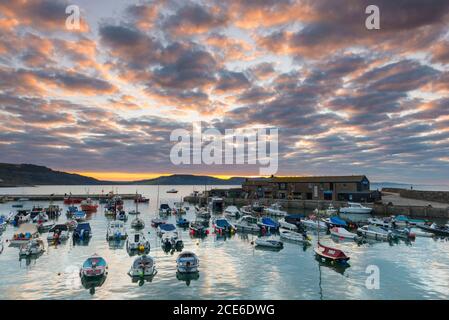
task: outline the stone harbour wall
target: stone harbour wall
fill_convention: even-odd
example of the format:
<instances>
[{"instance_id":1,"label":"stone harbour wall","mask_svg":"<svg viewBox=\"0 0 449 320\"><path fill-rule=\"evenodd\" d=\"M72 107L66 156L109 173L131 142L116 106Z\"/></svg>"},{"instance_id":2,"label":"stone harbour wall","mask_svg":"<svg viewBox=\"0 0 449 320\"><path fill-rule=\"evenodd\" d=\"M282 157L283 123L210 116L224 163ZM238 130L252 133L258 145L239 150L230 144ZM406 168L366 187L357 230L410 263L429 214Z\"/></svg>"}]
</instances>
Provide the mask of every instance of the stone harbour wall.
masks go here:
<instances>
[{"instance_id":1,"label":"stone harbour wall","mask_svg":"<svg viewBox=\"0 0 449 320\"><path fill-rule=\"evenodd\" d=\"M383 188L382 191L385 192L399 193L400 196L405 198L428 201L444 203L449 203L449 191L430 191L412 190L408 189L388 188Z\"/></svg>"}]
</instances>

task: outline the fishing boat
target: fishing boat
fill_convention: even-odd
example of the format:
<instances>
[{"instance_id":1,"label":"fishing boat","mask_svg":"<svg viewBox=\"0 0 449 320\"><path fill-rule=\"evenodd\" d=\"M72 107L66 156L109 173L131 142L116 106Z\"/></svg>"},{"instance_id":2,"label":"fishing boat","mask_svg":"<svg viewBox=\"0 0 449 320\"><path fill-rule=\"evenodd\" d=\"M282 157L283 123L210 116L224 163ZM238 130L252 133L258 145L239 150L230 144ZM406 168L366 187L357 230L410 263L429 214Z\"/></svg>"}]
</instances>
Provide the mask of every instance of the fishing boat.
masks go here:
<instances>
[{"instance_id":1,"label":"fishing boat","mask_svg":"<svg viewBox=\"0 0 449 320\"><path fill-rule=\"evenodd\" d=\"M128 275L134 278L135 277L140 277L142 278L147 277L151 277L156 275L157 271L155 267L155 263L153 258L149 256L145 255L136 258L133 263L128 273Z\"/></svg>"},{"instance_id":2,"label":"fishing boat","mask_svg":"<svg viewBox=\"0 0 449 320\"><path fill-rule=\"evenodd\" d=\"M198 272L199 264L199 259L193 252L187 251L185 251L180 254L179 255L176 261L177 265L177 271L180 273L194 273Z\"/></svg>"},{"instance_id":3,"label":"fishing boat","mask_svg":"<svg viewBox=\"0 0 449 320\"><path fill-rule=\"evenodd\" d=\"M10 242L10 245L22 245L27 243L31 240L38 237L38 230L36 225L32 224L22 224L9 242Z\"/></svg>"},{"instance_id":4,"label":"fishing boat","mask_svg":"<svg viewBox=\"0 0 449 320\"><path fill-rule=\"evenodd\" d=\"M134 218L131 222L131 227L135 229L143 229L145 227L145 223L144 220L138 217Z\"/></svg>"},{"instance_id":5,"label":"fishing boat","mask_svg":"<svg viewBox=\"0 0 449 320\"><path fill-rule=\"evenodd\" d=\"M347 227L347 225L348 225L346 221L342 219L337 216L332 216L332 217L325 219L324 220L324 221L327 225L329 228L336 227Z\"/></svg>"},{"instance_id":6,"label":"fishing boat","mask_svg":"<svg viewBox=\"0 0 449 320\"><path fill-rule=\"evenodd\" d=\"M93 202L92 199L88 198L87 199L82 201L80 205L82 211L87 212L96 212L98 207L98 205Z\"/></svg>"},{"instance_id":7,"label":"fishing boat","mask_svg":"<svg viewBox=\"0 0 449 320\"><path fill-rule=\"evenodd\" d=\"M371 225L366 225L361 227L360 226L357 230L358 234L367 238L383 241L389 241L395 238L391 231L388 231L380 227L375 226Z\"/></svg>"},{"instance_id":8,"label":"fishing boat","mask_svg":"<svg viewBox=\"0 0 449 320\"><path fill-rule=\"evenodd\" d=\"M121 221L111 221L108 226L107 231L106 239L109 241L113 240L117 241L121 240L125 240L127 238L127 234L124 223Z\"/></svg>"},{"instance_id":9,"label":"fishing boat","mask_svg":"<svg viewBox=\"0 0 449 320\"><path fill-rule=\"evenodd\" d=\"M165 222L167 221L159 218L155 218L151 220L151 226L157 228L159 225L167 223Z\"/></svg>"},{"instance_id":10,"label":"fishing boat","mask_svg":"<svg viewBox=\"0 0 449 320\"><path fill-rule=\"evenodd\" d=\"M279 240L278 241L275 237L269 236L261 236L263 237L258 237L255 241L256 246L261 247L263 247L275 249L282 249L283 247L283 242Z\"/></svg>"},{"instance_id":11,"label":"fishing boat","mask_svg":"<svg viewBox=\"0 0 449 320\"><path fill-rule=\"evenodd\" d=\"M263 212L268 215L280 217L285 217L287 214L287 212L282 210L281 211L282 207L279 203L275 203L270 206L271 207L265 208L264 207Z\"/></svg>"},{"instance_id":12,"label":"fishing boat","mask_svg":"<svg viewBox=\"0 0 449 320\"><path fill-rule=\"evenodd\" d=\"M191 235L195 237L200 237L207 236L207 235L209 232L206 226L200 221L193 221L195 222L191 222L189 227L190 231L189 230L190 235Z\"/></svg>"},{"instance_id":13,"label":"fishing boat","mask_svg":"<svg viewBox=\"0 0 449 320\"><path fill-rule=\"evenodd\" d=\"M234 225L235 226L237 230L245 232L259 232L260 228L258 223L258 219L250 215L245 215L237 221Z\"/></svg>"},{"instance_id":14,"label":"fishing boat","mask_svg":"<svg viewBox=\"0 0 449 320\"><path fill-rule=\"evenodd\" d=\"M22 224L27 223L31 221L31 215L30 211L26 210L18 210L16 214L14 216L12 220L12 224L15 226L18 226Z\"/></svg>"},{"instance_id":15,"label":"fishing boat","mask_svg":"<svg viewBox=\"0 0 449 320\"><path fill-rule=\"evenodd\" d=\"M161 203L160 206L159 210L159 214L163 215L167 215L171 214L173 210L172 209L167 203Z\"/></svg>"},{"instance_id":16,"label":"fishing boat","mask_svg":"<svg viewBox=\"0 0 449 320\"><path fill-rule=\"evenodd\" d=\"M139 252L149 252L150 250L150 241L146 238L142 232L137 232L128 237L127 244L127 248L128 252L138 251Z\"/></svg>"},{"instance_id":17,"label":"fishing boat","mask_svg":"<svg viewBox=\"0 0 449 320\"><path fill-rule=\"evenodd\" d=\"M337 237L341 239L350 239L354 240L357 236L357 235L353 233L342 227L332 227L330 230L331 235Z\"/></svg>"},{"instance_id":18,"label":"fishing boat","mask_svg":"<svg viewBox=\"0 0 449 320\"><path fill-rule=\"evenodd\" d=\"M82 211L78 211L73 214L73 219L78 222L85 221L87 216L86 212Z\"/></svg>"},{"instance_id":19,"label":"fishing boat","mask_svg":"<svg viewBox=\"0 0 449 320\"><path fill-rule=\"evenodd\" d=\"M108 266L106 260L96 254L94 254L94 255L88 258L83 264L80 270L80 275L83 279L83 277L91 279L95 278L99 278L103 277L107 275Z\"/></svg>"},{"instance_id":20,"label":"fishing boat","mask_svg":"<svg viewBox=\"0 0 449 320\"><path fill-rule=\"evenodd\" d=\"M175 249L179 251L184 247L183 241L182 240L178 238L178 235L172 232L168 233L164 233L162 236L161 241L161 245L162 247L166 252L172 249Z\"/></svg>"},{"instance_id":21,"label":"fishing boat","mask_svg":"<svg viewBox=\"0 0 449 320\"><path fill-rule=\"evenodd\" d=\"M184 218L181 217L176 220L176 225L182 228L186 228L190 226L190 221L185 218Z\"/></svg>"},{"instance_id":22,"label":"fishing boat","mask_svg":"<svg viewBox=\"0 0 449 320\"><path fill-rule=\"evenodd\" d=\"M37 226L39 233L43 233L48 231L55 226L55 223L53 222L39 222L37 225Z\"/></svg>"},{"instance_id":23,"label":"fishing boat","mask_svg":"<svg viewBox=\"0 0 449 320\"><path fill-rule=\"evenodd\" d=\"M225 218L218 218L214 220L213 224L215 232L220 234L229 233L231 234L235 232L235 226L231 223Z\"/></svg>"},{"instance_id":24,"label":"fishing boat","mask_svg":"<svg viewBox=\"0 0 449 320\"><path fill-rule=\"evenodd\" d=\"M119 211L116 216L116 219L120 221L126 222L128 219L128 217L125 211L121 210L123 211Z\"/></svg>"},{"instance_id":25,"label":"fishing boat","mask_svg":"<svg viewBox=\"0 0 449 320\"><path fill-rule=\"evenodd\" d=\"M166 223L164 224L160 224L157 228L157 235L160 237L167 233L171 233L176 234L177 237L178 235L178 233L176 228L175 225L174 225L170 223Z\"/></svg>"},{"instance_id":26,"label":"fishing boat","mask_svg":"<svg viewBox=\"0 0 449 320\"><path fill-rule=\"evenodd\" d=\"M437 223L433 223L430 225L417 225L417 227L427 232L429 232L435 234L436 236L443 237L449 237L449 227L445 226L441 226L436 224Z\"/></svg>"},{"instance_id":27,"label":"fishing boat","mask_svg":"<svg viewBox=\"0 0 449 320\"><path fill-rule=\"evenodd\" d=\"M323 221L316 219L306 219L308 218L301 220L301 224L305 227L312 229L318 229L321 231L326 231L328 228L327 224Z\"/></svg>"},{"instance_id":28,"label":"fishing boat","mask_svg":"<svg viewBox=\"0 0 449 320\"><path fill-rule=\"evenodd\" d=\"M36 256L44 252L45 250L44 244L42 240L40 239L32 239L32 240L20 247L19 256L21 257Z\"/></svg>"},{"instance_id":29,"label":"fishing boat","mask_svg":"<svg viewBox=\"0 0 449 320\"><path fill-rule=\"evenodd\" d=\"M225 216L232 218L239 218L241 214L239 210L236 206L227 206L224 211Z\"/></svg>"},{"instance_id":30,"label":"fishing boat","mask_svg":"<svg viewBox=\"0 0 449 320\"><path fill-rule=\"evenodd\" d=\"M177 190L173 188L171 189L166 191L166 193L169 193L174 194L178 193L178 190Z\"/></svg>"},{"instance_id":31,"label":"fishing boat","mask_svg":"<svg viewBox=\"0 0 449 320\"><path fill-rule=\"evenodd\" d=\"M78 224L73 233L72 236L75 242L76 241L87 241L92 237L92 233L91 228L89 223L85 222L81 223L78 223Z\"/></svg>"},{"instance_id":32,"label":"fishing boat","mask_svg":"<svg viewBox=\"0 0 449 320\"><path fill-rule=\"evenodd\" d=\"M223 212L224 206L224 202L223 198L217 197L211 197L209 200L208 207L209 211L213 213L219 213Z\"/></svg>"},{"instance_id":33,"label":"fishing boat","mask_svg":"<svg viewBox=\"0 0 449 320\"><path fill-rule=\"evenodd\" d=\"M262 218L258 223L260 229L264 231L276 231L279 229L280 225L277 221L269 217L262 217Z\"/></svg>"},{"instance_id":34,"label":"fishing boat","mask_svg":"<svg viewBox=\"0 0 449 320\"><path fill-rule=\"evenodd\" d=\"M335 262L341 264L347 264L350 259L342 250L336 249L331 247L325 246L318 242L316 248L314 248L314 251L317 257L319 257L321 260Z\"/></svg>"},{"instance_id":35,"label":"fishing boat","mask_svg":"<svg viewBox=\"0 0 449 320\"><path fill-rule=\"evenodd\" d=\"M349 214L369 214L372 212L372 208L366 207L359 203L352 202L348 202L348 205L349 206L340 208L340 213Z\"/></svg>"},{"instance_id":36,"label":"fishing boat","mask_svg":"<svg viewBox=\"0 0 449 320\"><path fill-rule=\"evenodd\" d=\"M52 227L49 231L48 235L47 236L47 240L50 242L55 242L66 241L70 236L69 227L65 224L57 224Z\"/></svg>"},{"instance_id":37,"label":"fishing boat","mask_svg":"<svg viewBox=\"0 0 449 320\"><path fill-rule=\"evenodd\" d=\"M311 238L305 233L301 234L297 232L294 232L289 230L281 229L280 232L280 237L281 239L300 243L307 245L311 245Z\"/></svg>"}]
</instances>

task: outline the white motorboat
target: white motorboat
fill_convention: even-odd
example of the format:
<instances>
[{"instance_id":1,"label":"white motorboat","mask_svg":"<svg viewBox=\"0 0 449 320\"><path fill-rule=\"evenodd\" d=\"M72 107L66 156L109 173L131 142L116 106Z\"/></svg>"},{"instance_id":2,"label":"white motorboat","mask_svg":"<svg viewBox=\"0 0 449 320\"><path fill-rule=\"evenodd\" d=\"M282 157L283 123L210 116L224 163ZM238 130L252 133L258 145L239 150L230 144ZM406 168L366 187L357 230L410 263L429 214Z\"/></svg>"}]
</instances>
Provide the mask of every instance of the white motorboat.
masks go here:
<instances>
[{"instance_id":1,"label":"white motorboat","mask_svg":"<svg viewBox=\"0 0 449 320\"><path fill-rule=\"evenodd\" d=\"M165 192L168 193L172 193L173 194L178 193L178 190L177 190L173 188Z\"/></svg>"},{"instance_id":2,"label":"white motorboat","mask_svg":"<svg viewBox=\"0 0 449 320\"><path fill-rule=\"evenodd\" d=\"M145 236L142 232L137 232L133 234L131 234L128 238L127 243L127 247L128 251L150 252L150 242Z\"/></svg>"},{"instance_id":3,"label":"white motorboat","mask_svg":"<svg viewBox=\"0 0 449 320\"><path fill-rule=\"evenodd\" d=\"M370 225L372 225L385 228L390 228L391 224L390 220L388 219L372 218L368 218L367 221Z\"/></svg>"},{"instance_id":4,"label":"white motorboat","mask_svg":"<svg viewBox=\"0 0 449 320\"><path fill-rule=\"evenodd\" d=\"M35 216L32 220L34 223L40 223L47 222L49 220L48 216L45 212L41 212Z\"/></svg>"},{"instance_id":5,"label":"white motorboat","mask_svg":"<svg viewBox=\"0 0 449 320\"><path fill-rule=\"evenodd\" d=\"M69 239L70 235L69 229L67 225L68 224L57 224L52 227L49 231L48 235L47 236L47 240L50 242L55 242L64 241L68 239Z\"/></svg>"},{"instance_id":6,"label":"white motorboat","mask_svg":"<svg viewBox=\"0 0 449 320\"><path fill-rule=\"evenodd\" d=\"M300 223L305 227L312 229L319 229L320 231L324 231L328 229L327 224L323 221L319 220L307 219L302 219Z\"/></svg>"},{"instance_id":7,"label":"white motorboat","mask_svg":"<svg viewBox=\"0 0 449 320\"><path fill-rule=\"evenodd\" d=\"M350 232L344 228L340 227L334 227L330 229L330 231L331 235L340 238L349 239L353 239L353 240L358 236L355 234Z\"/></svg>"},{"instance_id":8,"label":"white motorboat","mask_svg":"<svg viewBox=\"0 0 449 320\"><path fill-rule=\"evenodd\" d=\"M145 227L145 223L144 220L138 217L137 217L131 221L131 227L135 229L143 229Z\"/></svg>"},{"instance_id":9,"label":"white motorboat","mask_svg":"<svg viewBox=\"0 0 449 320\"><path fill-rule=\"evenodd\" d=\"M111 221L108 226L106 238L108 241L113 240L123 240L127 238L127 234L124 223L125 222L117 220L115 221Z\"/></svg>"},{"instance_id":10,"label":"white motorboat","mask_svg":"<svg viewBox=\"0 0 449 320\"><path fill-rule=\"evenodd\" d=\"M434 237L434 235L433 233L424 231L418 228L412 228L411 231L412 232L414 233L416 237Z\"/></svg>"},{"instance_id":11,"label":"white motorboat","mask_svg":"<svg viewBox=\"0 0 449 320\"><path fill-rule=\"evenodd\" d=\"M82 267L80 271L80 277L82 278L86 278L91 279L100 278L106 275L107 275L108 266L106 260L96 254L95 254L89 258L84 262Z\"/></svg>"},{"instance_id":12,"label":"white motorboat","mask_svg":"<svg viewBox=\"0 0 449 320\"><path fill-rule=\"evenodd\" d=\"M36 225L32 224L22 224L17 231L13 236L13 238L9 241L11 246L12 245L21 245L26 244L31 240L38 237L38 230Z\"/></svg>"},{"instance_id":13,"label":"white motorboat","mask_svg":"<svg viewBox=\"0 0 449 320\"><path fill-rule=\"evenodd\" d=\"M228 217L233 218L239 218L241 214L239 210L236 206L229 206L224 210L224 214Z\"/></svg>"},{"instance_id":14,"label":"white motorboat","mask_svg":"<svg viewBox=\"0 0 449 320\"><path fill-rule=\"evenodd\" d=\"M289 230L281 229L280 232L280 237L281 239L291 241L300 243L308 245L312 244L311 243L311 238L305 234L301 234L297 232L294 232Z\"/></svg>"},{"instance_id":15,"label":"white motorboat","mask_svg":"<svg viewBox=\"0 0 449 320\"><path fill-rule=\"evenodd\" d=\"M283 209L279 203L275 203L270 206L270 207L262 209L265 214L280 217L285 217L287 214L287 212L280 209Z\"/></svg>"},{"instance_id":16,"label":"white motorboat","mask_svg":"<svg viewBox=\"0 0 449 320\"><path fill-rule=\"evenodd\" d=\"M156 275L157 271L155 267L155 263L153 258L149 256L145 255L136 258L133 263L128 273L129 276L134 277L150 277Z\"/></svg>"},{"instance_id":17,"label":"white motorboat","mask_svg":"<svg viewBox=\"0 0 449 320\"><path fill-rule=\"evenodd\" d=\"M393 234L389 231L387 231L383 228L371 225L366 225L357 229L358 234L367 238L383 241L388 241L394 238Z\"/></svg>"},{"instance_id":18,"label":"white motorboat","mask_svg":"<svg viewBox=\"0 0 449 320\"><path fill-rule=\"evenodd\" d=\"M252 209L250 205L245 205L247 206L243 206L240 208L240 212L244 215L252 215Z\"/></svg>"},{"instance_id":19,"label":"white motorboat","mask_svg":"<svg viewBox=\"0 0 449 320\"><path fill-rule=\"evenodd\" d=\"M282 249L283 247L283 242L271 236L267 237L263 236L265 237L258 237L255 241L256 246L263 247L271 248L276 249Z\"/></svg>"},{"instance_id":20,"label":"white motorboat","mask_svg":"<svg viewBox=\"0 0 449 320\"><path fill-rule=\"evenodd\" d=\"M19 256L22 257L27 256L25 257L31 256L38 255L44 252L45 250L44 244L42 240L40 239L34 239L25 244L21 247L19 252Z\"/></svg>"},{"instance_id":21,"label":"white motorboat","mask_svg":"<svg viewBox=\"0 0 449 320\"><path fill-rule=\"evenodd\" d=\"M298 230L298 226L294 224L290 223L286 221L284 220L286 219L282 219L278 221L280 225L281 228L293 231L297 231Z\"/></svg>"},{"instance_id":22,"label":"white motorboat","mask_svg":"<svg viewBox=\"0 0 449 320\"><path fill-rule=\"evenodd\" d=\"M348 205L349 206L340 208L340 213L347 214L369 214L372 212L372 208L366 207L359 203L349 202L348 201Z\"/></svg>"},{"instance_id":23,"label":"white motorboat","mask_svg":"<svg viewBox=\"0 0 449 320\"><path fill-rule=\"evenodd\" d=\"M184 246L183 242L180 238L179 240L178 237L177 233L165 233L162 235L161 242L162 248L166 250L175 249L179 250L183 248Z\"/></svg>"},{"instance_id":24,"label":"white motorboat","mask_svg":"<svg viewBox=\"0 0 449 320\"><path fill-rule=\"evenodd\" d=\"M187 251L183 251L178 257L176 261L177 263L177 271L181 273L194 273L198 272L199 264L199 259L193 252Z\"/></svg>"},{"instance_id":25,"label":"white motorboat","mask_svg":"<svg viewBox=\"0 0 449 320\"><path fill-rule=\"evenodd\" d=\"M245 232L245 231L250 232L259 232L260 228L258 224L258 219L254 217L249 215L245 215L234 224L234 225L237 230Z\"/></svg>"},{"instance_id":26,"label":"white motorboat","mask_svg":"<svg viewBox=\"0 0 449 320\"><path fill-rule=\"evenodd\" d=\"M160 237L167 233L172 234L176 234L174 235L178 236L178 232L175 225L174 224L166 223L164 224L160 224L157 228L157 235Z\"/></svg>"}]
</instances>

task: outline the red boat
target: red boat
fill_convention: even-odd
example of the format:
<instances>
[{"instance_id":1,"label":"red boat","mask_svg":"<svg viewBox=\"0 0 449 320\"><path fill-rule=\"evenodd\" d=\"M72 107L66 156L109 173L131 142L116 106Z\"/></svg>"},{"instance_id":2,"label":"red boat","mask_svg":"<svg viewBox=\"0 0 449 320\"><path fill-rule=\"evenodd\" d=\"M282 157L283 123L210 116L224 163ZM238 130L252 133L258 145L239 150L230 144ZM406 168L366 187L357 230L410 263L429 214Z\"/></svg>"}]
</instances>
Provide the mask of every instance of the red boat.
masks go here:
<instances>
[{"instance_id":1,"label":"red boat","mask_svg":"<svg viewBox=\"0 0 449 320\"><path fill-rule=\"evenodd\" d=\"M341 250L325 246L324 246L319 241L317 246L314 250L317 256L328 261L335 261L339 263L347 263L350 258L342 251Z\"/></svg>"},{"instance_id":2,"label":"red boat","mask_svg":"<svg viewBox=\"0 0 449 320\"><path fill-rule=\"evenodd\" d=\"M96 212L98 207L98 205L94 203L93 202L90 198L87 199L82 201L81 203L81 207L82 211L87 212Z\"/></svg>"},{"instance_id":3,"label":"red boat","mask_svg":"<svg viewBox=\"0 0 449 320\"><path fill-rule=\"evenodd\" d=\"M75 198L69 197L65 197L64 200L64 204L66 205L79 204L84 200L81 198Z\"/></svg>"}]
</instances>

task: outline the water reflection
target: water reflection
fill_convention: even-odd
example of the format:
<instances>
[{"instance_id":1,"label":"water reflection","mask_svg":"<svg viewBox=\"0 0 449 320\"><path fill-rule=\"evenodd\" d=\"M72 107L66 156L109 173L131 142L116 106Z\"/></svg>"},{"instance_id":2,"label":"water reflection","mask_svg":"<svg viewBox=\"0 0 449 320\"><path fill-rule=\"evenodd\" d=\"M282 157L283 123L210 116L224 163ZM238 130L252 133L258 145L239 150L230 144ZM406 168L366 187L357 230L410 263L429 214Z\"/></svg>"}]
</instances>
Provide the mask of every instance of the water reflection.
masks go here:
<instances>
[{"instance_id":1,"label":"water reflection","mask_svg":"<svg viewBox=\"0 0 449 320\"><path fill-rule=\"evenodd\" d=\"M191 281L194 280L192 281L198 280L200 276L199 273L200 272L188 273L182 273L178 271L176 274L176 278L180 281L181 281L185 282L187 286L190 286Z\"/></svg>"},{"instance_id":2,"label":"water reflection","mask_svg":"<svg viewBox=\"0 0 449 320\"><path fill-rule=\"evenodd\" d=\"M90 294L93 295L95 294L96 290L97 287L101 287L104 283L106 281L107 275L106 277L105 275L100 277L94 278L81 277L81 283L84 288L89 291Z\"/></svg>"}]
</instances>

